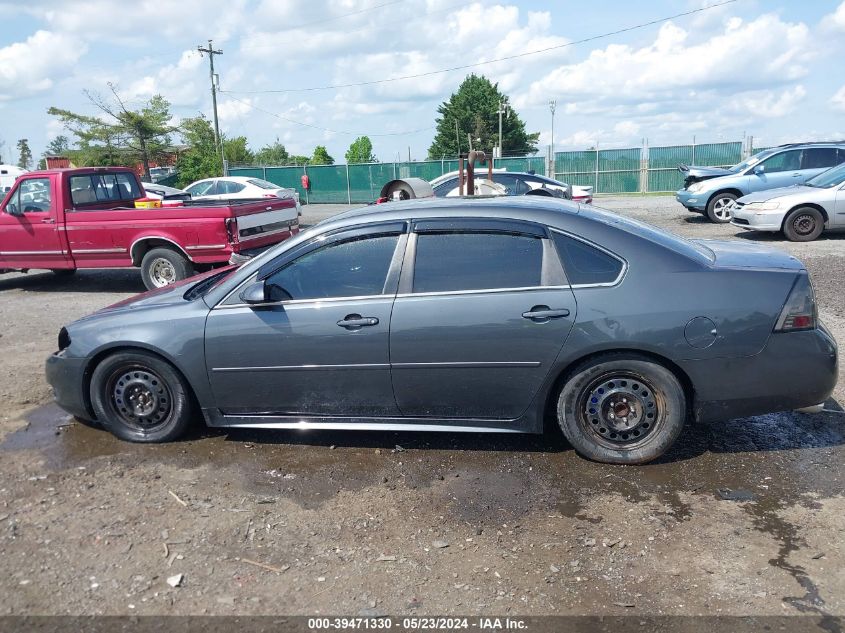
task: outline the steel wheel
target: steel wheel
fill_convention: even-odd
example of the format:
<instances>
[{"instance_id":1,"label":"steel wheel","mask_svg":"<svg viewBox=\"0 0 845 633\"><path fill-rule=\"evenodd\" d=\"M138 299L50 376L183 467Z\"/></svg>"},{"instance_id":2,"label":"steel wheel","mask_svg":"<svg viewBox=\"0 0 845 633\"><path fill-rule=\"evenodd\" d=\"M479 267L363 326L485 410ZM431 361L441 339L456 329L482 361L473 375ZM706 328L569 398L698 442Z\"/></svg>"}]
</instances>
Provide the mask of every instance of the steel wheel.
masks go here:
<instances>
[{"instance_id":1,"label":"steel wheel","mask_svg":"<svg viewBox=\"0 0 845 633\"><path fill-rule=\"evenodd\" d=\"M106 390L113 415L126 425L142 432L153 432L168 422L172 408L173 398L165 381L150 369L142 366L117 368L112 374L107 382Z\"/></svg>"},{"instance_id":2,"label":"steel wheel","mask_svg":"<svg viewBox=\"0 0 845 633\"><path fill-rule=\"evenodd\" d=\"M795 216L791 221L792 227L796 234L803 237L811 234L815 231L817 226L815 217L808 213L803 213Z\"/></svg>"},{"instance_id":3,"label":"steel wheel","mask_svg":"<svg viewBox=\"0 0 845 633\"><path fill-rule=\"evenodd\" d=\"M614 372L597 377L588 387L582 390L578 409L579 423L586 433L592 435L594 440L606 447L618 450L631 450L637 448L658 429L660 417L660 406L658 397L651 385L641 377L629 372Z\"/></svg>"},{"instance_id":4,"label":"steel wheel","mask_svg":"<svg viewBox=\"0 0 845 633\"><path fill-rule=\"evenodd\" d=\"M177 274L172 262L162 257L154 259L150 267L150 278L154 286L158 288L171 284L177 280Z\"/></svg>"}]
</instances>

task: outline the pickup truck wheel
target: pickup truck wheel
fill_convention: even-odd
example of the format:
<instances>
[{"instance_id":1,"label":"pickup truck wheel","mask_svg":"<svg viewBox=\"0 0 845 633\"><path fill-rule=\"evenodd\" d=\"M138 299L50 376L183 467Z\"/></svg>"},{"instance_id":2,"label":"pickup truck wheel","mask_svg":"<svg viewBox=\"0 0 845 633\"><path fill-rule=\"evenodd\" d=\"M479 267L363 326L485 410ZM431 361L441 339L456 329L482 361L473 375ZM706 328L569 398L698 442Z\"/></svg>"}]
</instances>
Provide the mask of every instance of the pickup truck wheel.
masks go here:
<instances>
[{"instance_id":1,"label":"pickup truck wheel","mask_svg":"<svg viewBox=\"0 0 845 633\"><path fill-rule=\"evenodd\" d=\"M783 229L784 234L790 241L803 242L814 240L820 236L824 228L824 220L821 214L817 209L810 207L801 207L790 212L784 220Z\"/></svg>"},{"instance_id":2,"label":"pickup truck wheel","mask_svg":"<svg viewBox=\"0 0 845 633\"><path fill-rule=\"evenodd\" d=\"M141 266L142 279L147 289L153 289L160 288L190 277L194 273L192 263L181 254L169 248L154 248L147 252L142 259Z\"/></svg>"},{"instance_id":3,"label":"pickup truck wheel","mask_svg":"<svg viewBox=\"0 0 845 633\"><path fill-rule=\"evenodd\" d=\"M631 355L609 354L588 361L577 368L561 389L557 409L558 421L566 438L580 455L599 462L618 464L640 464L656 459L672 446L682 431L686 416L686 399L683 388L673 373L664 367L644 358Z\"/></svg>"},{"instance_id":4,"label":"pickup truck wheel","mask_svg":"<svg viewBox=\"0 0 845 633\"><path fill-rule=\"evenodd\" d=\"M721 192L714 195L709 201L706 208L706 214L710 221L716 223L727 223L731 221L731 216L728 206L737 199L737 195L727 192Z\"/></svg>"},{"instance_id":5,"label":"pickup truck wheel","mask_svg":"<svg viewBox=\"0 0 845 633\"><path fill-rule=\"evenodd\" d=\"M140 350L131 352L118 352L106 358L97 366L92 374L90 392L92 407L99 422L108 430L121 439L134 442L155 443L174 440L185 433L191 422L193 409L189 387L179 373L168 363L157 356Z\"/></svg>"}]
</instances>

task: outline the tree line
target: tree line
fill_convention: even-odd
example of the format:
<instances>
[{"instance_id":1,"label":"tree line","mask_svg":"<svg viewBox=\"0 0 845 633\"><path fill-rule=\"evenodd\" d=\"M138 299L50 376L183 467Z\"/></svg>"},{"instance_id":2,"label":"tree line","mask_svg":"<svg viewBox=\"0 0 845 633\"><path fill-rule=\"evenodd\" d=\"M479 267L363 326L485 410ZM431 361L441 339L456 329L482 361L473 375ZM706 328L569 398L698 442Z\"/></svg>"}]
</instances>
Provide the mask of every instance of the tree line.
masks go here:
<instances>
[{"instance_id":1,"label":"tree line","mask_svg":"<svg viewBox=\"0 0 845 633\"><path fill-rule=\"evenodd\" d=\"M74 140L62 134L51 140L39 164L43 168L46 156L66 156L79 166L140 165L147 180L151 164L167 162L173 154L177 155L178 184L182 185L220 173L220 153L210 121L202 114L176 122L170 111L170 104L162 95L155 95L134 110L122 99L116 86L109 84L110 94L106 96L86 91L86 95L98 114L86 115L55 107L48 108L48 113L58 119ZM498 86L484 77L470 74L456 92L438 107L435 136L428 150L428 159L451 158L472 149L482 150L490 154L499 143L499 110L503 111L501 141L505 155L518 156L536 153L539 134L526 132L525 125ZM290 154L279 139L256 150L250 148L246 136L222 136L223 154L229 164L260 165L332 165L335 161L323 145L316 146L310 156ZM351 143L344 157L348 163L378 162L370 138L361 135ZM30 168L33 160L27 139L20 139L17 144L20 167Z\"/></svg>"}]
</instances>

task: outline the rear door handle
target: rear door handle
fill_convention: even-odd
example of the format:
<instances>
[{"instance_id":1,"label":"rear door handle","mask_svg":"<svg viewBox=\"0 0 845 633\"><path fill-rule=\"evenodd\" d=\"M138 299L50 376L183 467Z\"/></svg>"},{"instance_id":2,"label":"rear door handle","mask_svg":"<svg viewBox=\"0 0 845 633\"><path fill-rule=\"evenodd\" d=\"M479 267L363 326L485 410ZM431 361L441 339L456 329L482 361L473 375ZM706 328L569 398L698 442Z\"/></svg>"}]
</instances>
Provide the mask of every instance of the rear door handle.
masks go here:
<instances>
[{"instance_id":1,"label":"rear door handle","mask_svg":"<svg viewBox=\"0 0 845 633\"><path fill-rule=\"evenodd\" d=\"M350 314L343 319L337 322L338 326L348 329L359 329L362 327L374 326L379 323L379 319L375 317L363 317L358 314Z\"/></svg>"},{"instance_id":2,"label":"rear door handle","mask_svg":"<svg viewBox=\"0 0 845 633\"><path fill-rule=\"evenodd\" d=\"M570 315L570 309L551 309L547 306L535 306L529 311L521 313L523 318L538 321L546 321L550 319L561 318L566 317Z\"/></svg>"}]
</instances>

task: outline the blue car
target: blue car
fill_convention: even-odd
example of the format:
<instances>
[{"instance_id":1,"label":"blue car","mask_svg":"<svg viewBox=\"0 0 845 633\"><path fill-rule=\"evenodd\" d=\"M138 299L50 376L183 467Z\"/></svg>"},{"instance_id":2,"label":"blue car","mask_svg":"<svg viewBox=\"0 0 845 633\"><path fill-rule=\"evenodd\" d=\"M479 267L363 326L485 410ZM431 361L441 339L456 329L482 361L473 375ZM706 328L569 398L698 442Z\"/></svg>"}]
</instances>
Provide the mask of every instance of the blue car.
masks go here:
<instances>
[{"instance_id":1,"label":"blue car","mask_svg":"<svg viewBox=\"0 0 845 633\"><path fill-rule=\"evenodd\" d=\"M678 168L685 176L685 187L676 193L676 200L690 211L704 213L712 223L726 223L731 221L730 208L735 200L750 193L794 185L798 185L832 167L845 162L845 142L835 142L790 144L764 150L729 168L688 166L682 165Z\"/></svg>"}]
</instances>

